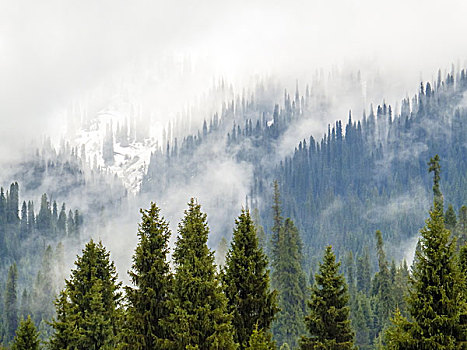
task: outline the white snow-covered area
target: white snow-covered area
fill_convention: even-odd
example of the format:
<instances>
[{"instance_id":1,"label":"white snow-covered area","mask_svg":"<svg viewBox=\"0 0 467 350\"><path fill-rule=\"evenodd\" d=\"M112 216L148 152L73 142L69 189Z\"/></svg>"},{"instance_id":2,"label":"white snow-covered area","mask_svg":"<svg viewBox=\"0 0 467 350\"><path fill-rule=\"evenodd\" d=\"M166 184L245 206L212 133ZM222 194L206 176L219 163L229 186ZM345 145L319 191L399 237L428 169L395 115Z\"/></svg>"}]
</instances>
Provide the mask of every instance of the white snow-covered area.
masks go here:
<instances>
[{"instance_id":1,"label":"white snow-covered area","mask_svg":"<svg viewBox=\"0 0 467 350\"><path fill-rule=\"evenodd\" d=\"M86 163L93 168L99 167L103 170L117 175L122 181L130 193L137 193L140 189L142 180L150 160L151 152L155 150L157 146L157 141L153 138L146 138L141 141L135 141L130 139L128 146L123 146L116 141L115 134L118 125L122 125L127 122L126 117L117 111L105 110L97 114L87 125L77 132L75 137L71 144L78 147L78 152L81 152L81 148L84 144L85 150ZM107 128L112 126L114 137L114 163L111 165L105 165L103 157L103 144Z\"/></svg>"}]
</instances>

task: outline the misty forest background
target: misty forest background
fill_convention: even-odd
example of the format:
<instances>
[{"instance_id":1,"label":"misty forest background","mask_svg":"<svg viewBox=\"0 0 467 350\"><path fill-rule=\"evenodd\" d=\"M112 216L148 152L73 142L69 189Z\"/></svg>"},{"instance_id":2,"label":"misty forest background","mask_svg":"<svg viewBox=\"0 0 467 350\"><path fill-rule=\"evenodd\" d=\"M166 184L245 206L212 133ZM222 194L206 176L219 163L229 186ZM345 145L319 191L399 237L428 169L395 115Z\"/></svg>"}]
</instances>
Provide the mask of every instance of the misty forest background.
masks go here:
<instances>
[{"instance_id":1,"label":"misty forest background","mask_svg":"<svg viewBox=\"0 0 467 350\"><path fill-rule=\"evenodd\" d=\"M457 240L453 255L467 242L467 109L467 73L454 70L430 82L420 84L417 95L403 99L396 109L384 102L359 115L351 113L329 125L326 135L294 139L296 130L306 131L310 121L333 103L319 81L291 93L263 80L248 94L235 95L223 80L211 91L212 99L223 100L221 110L206 116L202 125L196 126L186 114L164 129L161 143L151 148L150 162L145 165L140 190L131 194L120 177L108 170L116 164L117 149L147 139L148 128L131 119L117 125L108 122L102 144L102 161L88 157L86 148L64 141L56 150L48 139L27 159L10 165L7 170L11 184L6 183L0 194L0 325L3 346L21 348L15 335L22 319L20 334L53 349L67 348L116 348L153 349L157 348L222 349L281 349L310 348L310 322L314 298L326 282L325 273L343 274L346 280L336 277L348 297L342 304L343 316L348 305L347 337L342 348L373 349L391 345L391 319L395 314L413 321L408 294L414 254L420 231L431 211L441 210L445 226ZM118 222L131 211L135 236L139 222L138 246L133 255L131 272L117 271L128 286L123 288L108 250L98 241L105 228L118 231ZM242 181L248 191L225 188L218 193L202 180L205 174L216 172L215 165L234 164L250 171ZM211 190L209 202L192 200L174 232L158 211L171 210L181 187ZM193 305L207 297L214 305L199 318L210 321L188 335L190 311L185 310L191 283L205 294L190 296ZM242 304L252 316L243 320L232 289L236 284L249 283L252 293L263 293ZM257 280L238 281L240 260L251 258ZM165 296L145 306L139 291L144 291L149 280L159 286L148 293ZM150 270L144 272L143 249L153 249L157 276ZM144 324L154 315L139 320L137 310L160 312L149 331ZM360 74L354 74L347 88L358 95ZM208 224L203 212L222 212ZM440 159L429 172L427 163L436 153ZM98 268L101 283L86 277ZM190 273L199 272L202 280L189 281ZM77 306L81 301L88 304L88 315ZM465 295L466 288L460 277L456 281ZM244 173L235 171L224 176L242 177ZM158 232L159 238L150 243L150 233ZM143 208L140 219L133 219L139 207ZM436 199L444 198L444 206L436 206ZM433 175L442 177L433 185ZM292 147L281 153L278 147ZM145 330L139 337L136 330Z\"/></svg>"}]
</instances>

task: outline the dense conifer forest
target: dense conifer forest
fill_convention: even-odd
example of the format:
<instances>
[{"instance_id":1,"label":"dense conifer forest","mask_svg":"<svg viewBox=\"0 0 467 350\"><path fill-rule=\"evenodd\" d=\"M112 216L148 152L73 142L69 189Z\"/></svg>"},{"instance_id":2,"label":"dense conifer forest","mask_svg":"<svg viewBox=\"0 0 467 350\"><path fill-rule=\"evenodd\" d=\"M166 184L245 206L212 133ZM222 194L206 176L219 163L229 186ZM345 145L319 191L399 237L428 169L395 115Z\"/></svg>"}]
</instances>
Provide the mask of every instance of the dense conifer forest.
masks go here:
<instances>
[{"instance_id":1,"label":"dense conifer forest","mask_svg":"<svg viewBox=\"0 0 467 350\"><path fill-rule=\"evenodd\" d=\"M415 97L404 99L397 114L384 102L357 119L350 111L344 123L336 121L321 139L310 135L285 156L277 150L289 131L303 126L323 101L307 87L302 97L298 88L292 98L286 90L281 104L268 105L261 96L239 97L224 104L221 113L208 117L198 132L169 140L152 152L138 197L153 199L148 208L142 208L128 282L125 286L110 253L101 241L83 230L111 220L127 208L128 195L120 182L87 159L86 150L71 149L66 144L57 152L47 145L17 171L17 181L0 193L0 287L1 341L6 349L326 349L462 349L467 341L467 114L463 107L467 86L467 77L464 69L421 85ZM218 197L219 208L226 208L224 225L216 241L210 241L213 227L198 200L191 197L174 233L162 213L168 201L161 201L176 187L204 171L210 154L253 168L253 176L244 207L235 208ZM103 143L105 166L113 164L114 143L128 143L127 130L119 126L116 136L109 127ZM53 198L66 198L78 192L92 204L83 212ZM42 190L59 178L63 179L37 202L19 199L23 185L27 194ZM70 272L66 267L65 254L80 251ZM407 248L409 240L417 239L413 262Z\"/></svg>"}]
</instances>

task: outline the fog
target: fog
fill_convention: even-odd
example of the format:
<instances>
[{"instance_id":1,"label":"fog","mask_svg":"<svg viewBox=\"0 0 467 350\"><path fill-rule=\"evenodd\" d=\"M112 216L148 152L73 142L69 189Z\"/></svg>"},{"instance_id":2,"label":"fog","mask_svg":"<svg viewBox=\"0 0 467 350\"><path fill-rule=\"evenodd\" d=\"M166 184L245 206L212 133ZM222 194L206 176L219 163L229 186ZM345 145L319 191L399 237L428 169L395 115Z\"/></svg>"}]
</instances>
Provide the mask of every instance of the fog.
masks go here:
<instances>
[{"instance_id":1,"label":"fog","mask_svg":"<svg viewBox=\"0 0 467 350\"><path fill-rule=\"evenodd\" d=\"M223 2L208 0L195 2L181 1L135 1L130 4L124 1L69 1L47 0L39 2L30 0L9 1L1 0L0 6L0 105L2 156L11 156L14 147L24 144L24 140L39 133L50 133L61 126L60 113L73 99L123 71L136 62L161 56L165 53L187 55L204 66L196 89L189 88L195 94L208 87L214 76L224 76L240 87L253 76L271 74L285 79L306 81L317 68L348 67L366 72L378 72L391 88L385 94L398 99L413 89L420 78L431 79L438 68L450 68L450 64L464 64L467 50L458 40L467 30L465 19L467 4L462 1L401 1L383 2L366 0L338 1L237 1ZM24 137L15 137L20 132Z\"/></svg>"},{"instance_id":2,"label":"fog","mask_svg":"<svg viewBox=\"0 0 467 350\"><path fill-rule=\"evenodd\" d=\"M92 117L116 101L129 101L138 106L153 126L162 127L188 109L199 106L212 87L222 79L239 95L243 89L251 90L259 80L273 78L281 89L287 88L292 95L298 80L301 95L318 74L327 78L338 72L343 76L362 72L362 89L359 94L352 94L342 88L329 111L289 131L280 141L277 151L278 159L291 152L299 139L313 135L318 138L327 130L327 124L337 119L346 120L349 108L354 111L354 119L360 119L362 110L385 99L392 104L415 92L421 80L434 80L438 69L444 71L466 63L467 47L460 41L467 32L467 3L461 0L433 1L398 0L387 2L366 0L256 1L150 1L146 0L122 1L0 0L0 162L23 158L22 149L30 147L32 141L46 135L55 137L56 141L79 125L71 124L67 114L79 107L78 122L83 121L83 113ZM205 210L215 212L217 200L226 194L238 212L248 190L251 169L245 169L222 157L218 162L208 163L218 168L205 179L201 176L173 192L176 202L164 197L160 203L175 229L190 196L198 196ZM130 249L136 242L136 227L137 208L132 207L128 210L130 218L122 218L119 224L118 240L111 240L116 224L97 232L114 251L123 275L129 264ZM194 113L193 127L198 128L203 118L209 118L214 109L214 105ZM213 192L230 187L235 193ZM211 224L215 225L220 216L213 215ZM150 201L145 197L145 203L137 203L147 208ZM162 130L152 130L157 137ZM238 183L237 178L248 179Z\"/></svg>"}]
</instances>

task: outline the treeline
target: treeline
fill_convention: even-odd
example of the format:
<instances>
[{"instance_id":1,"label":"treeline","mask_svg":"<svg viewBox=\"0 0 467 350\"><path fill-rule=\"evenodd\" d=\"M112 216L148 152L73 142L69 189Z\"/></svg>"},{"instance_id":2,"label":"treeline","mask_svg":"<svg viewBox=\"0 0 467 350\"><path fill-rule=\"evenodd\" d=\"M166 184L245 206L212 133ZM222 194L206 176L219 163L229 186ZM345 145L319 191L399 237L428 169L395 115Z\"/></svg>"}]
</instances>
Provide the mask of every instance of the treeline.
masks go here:
<instances>
[{"instance_id":1,"label":"treeline","mask_svg":"<svg viewBox=\"0 0 467 350\"><path fill-rule=\"evenodd\" d=\"M247 210L243 210L235 222L233 237L222 268L217 269L213 252L207 246L209 230L206 217L197 201L192 198L179 227L171 263L169 259L169 243L171 236L168 223L160 214L160 210L153 202L148 210L141 210L137 244L130 273L131 285L124 287L119 283L115 266L104 246L91 240L85 247L55 303L56 316L52 322L53 331L46 345L51 349L279 349L377 349L438 349L461 348L467 339L467 245L459 245L449 229L449 217L444 214L444 202L440 187L440 164L437 156L430 160L430 172L434 173L433 190L434 198L429 217L423 227L412 268L404 261L399 267L387 260L381 232L376 232L376 247L379 271L372 276L368 255L358 258L355 273L353 256L347 256L342 270L331 247L327 247L317 271L308 278L303 267L303 248L299 232L291 218L283 219L279 185L275 182L272 207L274 213L270 243L264 240L264 234ZM38 334L31 319L25 319L19 326L13 348L33 338L35 349L39 347ZM268 250L271 259L270 270L264 249Z\"/></svg>"},{"instance_id":2,"label":"treeline","mask_svg":"<svg viewBox=\"0 0 467 350\"><path fill-rule=\"evenodd\" d=\"M54 316L53 300L56 294L63 284L65 274L64 259L64 246L76 245L80 244L80 234L83 220L79 211L67 210L65 203L59 204L54 200L49 200L47 194L42 195L39 210L35 211L34 200L23 201L20 207L19 186L16 182L10 185L9 190L0 189L0 266L2 272L0 282L0 311L3 316L0 320L0 331L3 344L8 344L13 338L18 322L18 318L31 315L34 322L42 333L41 338L45 339L50 335L51 329L47 323Z\"/></svg>"}]
</instances>

